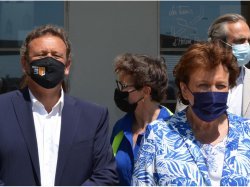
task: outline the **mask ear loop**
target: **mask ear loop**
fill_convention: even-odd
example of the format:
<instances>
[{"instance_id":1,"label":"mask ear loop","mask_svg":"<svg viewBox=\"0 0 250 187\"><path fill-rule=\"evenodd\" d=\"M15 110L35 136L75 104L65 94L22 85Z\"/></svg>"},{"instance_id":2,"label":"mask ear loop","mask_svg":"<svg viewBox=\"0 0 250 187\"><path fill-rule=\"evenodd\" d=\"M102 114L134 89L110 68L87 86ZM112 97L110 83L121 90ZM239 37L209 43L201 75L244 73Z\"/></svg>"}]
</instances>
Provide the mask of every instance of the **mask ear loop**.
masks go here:
<instances>
[{"instance_id":1,"label":"mask ear loop","mask_svg":"<svg viewBox=\"0 0 250 187\"><path fill-rule=\"evenodd\" d=\"M185 84L188 91L193 95L194 95L190 88Z\"/></svg>"},{"instance_id":2,"label":"mask ear loop","mask_svg":"<svg viewBox=\"0 0 250 187\"><path fill-rule=\"evenodd\" d=\"M145 98L143 97L145 96L142 97L135 102L136 103L137 103ZM130 93L131 93L138 90L136 89L132 90L127 92Z\"/></svg>"},{"instance_id":3,"label":"mask ear loop","mask_svg":"<svg viewBox=\"0 0 250 187\"><path fill-rule=\"evenodd\" d=\"M187 89L193 96L194 99L194 95L190 88L185 84ZM189 101L189 106L192 107L191 103L190 102L189 100L188 103Z\"/></svg>"},{"instance_id":4,"label":"mask ear loop","mask_svg":"<svg viewBox=\"0 0 250 187\"><path fill-rule=\"evenodd\" d=\"M143 97L145 96L142 97L138 100L134 103L137 103L145 98ZM144 102L144 101L143 100L143 102Z\"/></svg>"}]
</instances>

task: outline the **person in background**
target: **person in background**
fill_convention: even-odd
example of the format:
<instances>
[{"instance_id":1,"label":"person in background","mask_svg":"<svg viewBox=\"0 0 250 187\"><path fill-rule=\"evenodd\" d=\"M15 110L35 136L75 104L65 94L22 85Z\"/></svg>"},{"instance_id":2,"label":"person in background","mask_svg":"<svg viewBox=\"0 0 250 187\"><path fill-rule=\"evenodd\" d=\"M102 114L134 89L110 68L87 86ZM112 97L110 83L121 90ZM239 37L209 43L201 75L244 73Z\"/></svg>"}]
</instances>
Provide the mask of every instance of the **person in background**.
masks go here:
<instances>
[{"instance_id":1,"label":"person in background","mask_svg":"<svg viewBox=\"0 0 250 187\"><path fill-rule=\"evenodd\" d=\"M175 114L167 121L161 120L157 120L148 125L139 152L133 175L133 180L132 185L153 186L176 186L250 186L250 180L249 176L250 170L250 120L233 114L227 111L227 98L229 89L235 85L239 70L236 59L233 55L231 51L221 46L221 43L214 42L192 44L181 58L174 70L175 81L180 93L180 97L182 101L189 105L187 108Z\"/></svg>"},{"instance_id":2,"label":"person in background","mask_svg":"<svg viewBox=\"0 0 250 187\"><path fill-rule=\"evenodd\" d=\"M22 85L22 89L0 95L0 184L14 186L34 186L38 185L47 186L61 185L65 186L96 185L115 185L119 182L116 170L116 165L108 135L108 112L106 108L69 96L66 92L68 87L63 79L69 75L72 62L71 57L71 45L65 31L60 27L53 25L44 25L35 29L28 34L20 50L21 56L21 65L24 73Z\"/></svg>"},{"instance_id":3,"label":"person in background","mask_svg":"<svg viewBox=\"0 0 250 187\"><path fill-rule=\"evenodd\" d=\"M162 119L167 120L172 114L168 109L160 104L166 97L166 92L168 80L167 73L167 68L165 62L161 59L153 58L145 55L131 54L127 53L119 56L115 60L115 72L118 77L114 98L117 107L126 113L124 117L117 121L113 129L111 140L112 145L117 164L117 168L119 175L120 185L131 185L131 179L134 166L134 162L136 159L141 140L143 136L146 126L153 121L157 119Z\"/></svg>"},{"instance_id":4,"label":"person in background","mask_svg":"<svg viewBox=\"0 0 250 187\"><path fill-rule=\"evenodd\" d=\"M208 30L208 41L214 41L218 40L225 44L224 46L232 50L233 54L237 59L238 64L240 68L240 73L238 78L236 82L236 87L230 89L227 103L228 107L228 111L241 116L248 118L250 118L250 83L249 85L250 79L250 48L249 44L250 36L250 30L245 18L241 15L237 14L226 14L217 18L211 25ZM176 111L179 111L186 107L179 102L177 102Z\"/></svg>"}]
</instances>

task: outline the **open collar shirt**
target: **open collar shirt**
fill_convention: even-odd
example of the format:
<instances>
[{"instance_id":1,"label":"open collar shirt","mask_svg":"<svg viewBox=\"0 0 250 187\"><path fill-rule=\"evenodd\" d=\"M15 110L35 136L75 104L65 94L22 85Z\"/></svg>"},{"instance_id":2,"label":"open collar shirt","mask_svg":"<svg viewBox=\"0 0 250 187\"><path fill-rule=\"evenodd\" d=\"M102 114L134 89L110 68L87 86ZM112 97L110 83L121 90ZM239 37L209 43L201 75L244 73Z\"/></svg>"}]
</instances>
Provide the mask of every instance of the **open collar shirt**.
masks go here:
<instances>
[{"instance_id":1,"label":"open collar shirt","mask_svg":"<svg viewBox=\"0 0 250 187\"><path fill-rule=\"evenodd\" d=\"M43 104L37 100L30 90L29 91L30 96L32 103L32 109L35 128L37 142L39 159L40 170L41 178L41 186L54 186L56 169L57 164L58 152L60 137L61 125L61 121L62 111L64 103L64 93L61 88L61 96L58 101L53 107L50 113L47 112Z\"/></svg>"},{"instance_id":2,"label":"open collar shirt","mask_svg":"<svg viewBox=\"0 0 250 187\"><path fill-rule=\"evenodd\" d=\"M122 140L117 152L116 157L117 169L119 176L119 185L126 186L131 185L131 180L134 167L134 161L136 160L139 148L140 148L141 140L144 134L144 133L138 135L138 137L135 145L133 148L133 139L132 126L134 119L134 114L130 113L127 113L126 115L116 122L115 126L114 126L111 138L111 143L113 142L114 138L120 131L124 131L124 137ZM160 112L157 118L157 119L161 119L166 120L172 115L168 109L162 106L160 106Z\"/></svg>"}]
</instances>

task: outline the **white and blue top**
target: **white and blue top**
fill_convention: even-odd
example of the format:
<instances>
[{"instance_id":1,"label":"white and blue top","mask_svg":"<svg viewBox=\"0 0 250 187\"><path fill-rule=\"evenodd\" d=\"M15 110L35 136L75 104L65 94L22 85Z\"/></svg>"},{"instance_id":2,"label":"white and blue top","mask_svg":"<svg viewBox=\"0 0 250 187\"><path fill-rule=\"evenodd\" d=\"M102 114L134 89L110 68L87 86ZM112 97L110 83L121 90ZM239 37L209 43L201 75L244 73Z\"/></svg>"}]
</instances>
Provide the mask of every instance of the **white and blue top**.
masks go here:
<instances>
[{"instance_id":1,"label":"white and blue top","mask_svg":"<svg viewBox=\"0 0 250 187\"><path fill-rule=\"evenodd\" d=\"M227 114L229 122L229 131L227 137L219 144L212 149L209 145L200 143L195 138L190 125L187 120L186 115L186 109L176 114L168 121L158 120L148 125L138 155L132 179L132 185L155 186L161 185L196 186L209 186L218 184L221 186L250 186L250 120L244 119L230 113ZM217 160L219 158L221 162Z\"/></svg>"}]
</instances>

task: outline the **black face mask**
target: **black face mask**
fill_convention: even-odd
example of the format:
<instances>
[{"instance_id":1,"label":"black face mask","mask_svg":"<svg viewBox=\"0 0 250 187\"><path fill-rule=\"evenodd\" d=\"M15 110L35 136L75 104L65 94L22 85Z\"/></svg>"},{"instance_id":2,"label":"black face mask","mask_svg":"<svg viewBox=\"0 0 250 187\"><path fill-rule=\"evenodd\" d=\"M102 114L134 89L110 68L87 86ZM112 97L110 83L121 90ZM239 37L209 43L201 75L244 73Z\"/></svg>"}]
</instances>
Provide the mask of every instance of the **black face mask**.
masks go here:
<instances>
[{"instance_id":1,"label":"black face mask","mask_svg":"<svg viewBox=\"0 0 250 187\"><path fill-rule=\"evenodd\" d=\"M38 84L43 87L47 89L53 88L59 84L64 78L64 73L65 65L61 62L51 57L46 57L44 58L32 61L30 64L30 71L29 76Z\"/></svg>"},{"instance_id":2,"label":"black face mask","mask_svg":"<svg viewBox=\"0 0 250 187\"><path fill-rule=\"evenodd\" d=\"M114 100L116 104L117 107L124 112L134 112L137 106L137 103L144 98L145 97L143 97L136 102L132 104L129 103L128 99L129 93L130 93L136 90L134 90L130 92L125 92L118 90L120 89L115 89Z\"/></svg>"}]
</instances>

